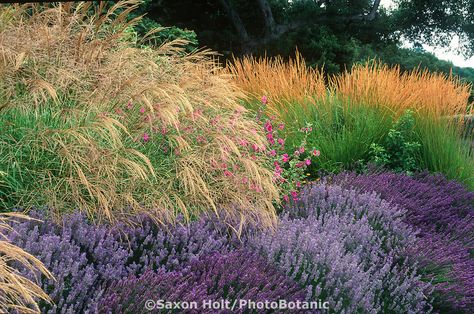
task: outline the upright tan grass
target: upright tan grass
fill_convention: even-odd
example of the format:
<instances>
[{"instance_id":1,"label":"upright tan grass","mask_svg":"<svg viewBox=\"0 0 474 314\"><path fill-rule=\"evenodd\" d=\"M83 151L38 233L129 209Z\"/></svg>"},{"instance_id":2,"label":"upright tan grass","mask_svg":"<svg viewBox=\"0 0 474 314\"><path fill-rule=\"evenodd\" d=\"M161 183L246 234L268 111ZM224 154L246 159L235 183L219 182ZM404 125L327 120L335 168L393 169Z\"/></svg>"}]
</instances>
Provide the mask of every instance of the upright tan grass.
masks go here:
<instances>
[{"instance_id":1,"label":"upright tan grass","mask_svg":"<svg viewBox=\"0 0 474 314\"><path fill-rule=\"evenodd\" d=\"M174 220L179 213L191 218L209 210L219 211L224 216L241 217L240 221L252 221L268 226L275 222L275 214L272 202L278 200L278 191L272 180L272 172L265 167L267 160L262 156L253 161L236 142L242 138L259 145L265 145L264 135L258 129L258 125L245 117L245 109L238 104L238 99L244 95L217 66L211 52L205 50L185 55L182 40L165 44L158 49L139 46L129 27L138 20L126 22L127 14L139 4L139 0L126 0L117 3L107 10L103 4L96 6L91 3L70 3L44 6L36 5L1 7L0 15L9 21L2 25L0 36L0 89L6 102L0 103L1 113L13 112L39 116L46 111L63 119L65 127L47 128L38 135L34 129L22 144L37 148L34 152L51 152L59 157L60 171L46 168L37 170L38 188L23 192L19 198L23 206L44 203L58 209L78 207L95 217L112 221L145 213L159 220ZM150 151L147 156L132 146L132 139L137 140L146 127L167 127L176 130L169 143L182 153L163 169ZM144 107L157 118L148 124L132 128L112 114L130 102L139 107ZM223 176L222 170L218 171L211 165L226 159L240 168L237 174L253 179L262 190L258 193ZM207 144L199 145L191 142L179 128L186 124L207 137ZM221 128L211 128L211 121L218 118ZM198 109L204 113L198 120L192 115ZM11 154L9 158L11 165L17 157ZM243 112L237 119L232 112Z\"/></svg>"},{"instance_id":2,"label":"upright tan grass","mask_svg":"<svg viewBox=\"0 0 474 314\"><path fill-rule=\"evenodd\" d=\"M21 313L40 313L36 300L41 299L51 303L49 296L37 285L32 281L19 274L17 270L11 266L12 262L19 264L23 267L33 272L38 272L47 277L52 279L52 275L38 259L18 247L13 245L6 240L5 231L14 231L9 222L18 219L30 219L29 217L16 213L5 213L0 215L0 313L6 313L15 310Z\"/></svg>"},{"instance_id":3,"label":"upright tan grass","mask_svg":"<svg viewBox=\"0 0 474 314\"><path fill-rule=\"evenodd\" d=\"M365 64L353 66L351 70L339 75L333 76L332 87L336 92L338 96L348 100L352 103L362 103L386 109L398 116L410 108L422 114L437 118L444 116L462 115L469 114L472 109L467 108L470 91L470 86L461 82L458 78L438 73L433 73L426 70L415 70L402 73L399 66L390 67L380 62L369 62Z\"/></svg>"},{"instance_id":4,"label":"upright tan grass","mask_svg":"<svg viewBox=\"0 0 474 314\"><path fill-rule=\"evenodd\" d=\"M281 106L281 110L285 110L284 105L282 101L297 101L304 105L307 98L318 97L324 97L326 94L326 89L323 70L308 67L300 53L297 50L295 58L289 58L288 62L279 56L273 58L265 57L258 58L250 56L235 59L228 65L226 69L233 77L236 84L251 95L255 97L259 98L263 95L269 96L272 101L273 105Z\"/></svg>"}]
</instances>

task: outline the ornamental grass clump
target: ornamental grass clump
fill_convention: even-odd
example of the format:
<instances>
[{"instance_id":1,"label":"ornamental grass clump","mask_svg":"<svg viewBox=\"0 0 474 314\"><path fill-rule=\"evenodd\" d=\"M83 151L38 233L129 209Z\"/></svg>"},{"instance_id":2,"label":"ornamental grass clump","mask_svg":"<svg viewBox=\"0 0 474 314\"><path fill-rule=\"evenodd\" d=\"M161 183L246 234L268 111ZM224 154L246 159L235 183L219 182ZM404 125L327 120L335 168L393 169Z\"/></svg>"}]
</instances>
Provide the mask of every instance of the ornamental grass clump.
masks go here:
<instances>
[{"instance_id":1,"label":"ornamental grass clump","mask_svg":"<svg viewBox=\"0 0 474 314\"><path fill-rule=\"evenodd\" d=\"M330 179L332 183L364 191L375 191L382 198L406 210L405 222L420 230L416 246L408 247L408 253L419 265L424 280L432 281L434 286L434 304L438 310L470 313L474 308L474 261L470 255L474 246L474 193L466 190L460 183L448 180L441 175L431 175L427 173L420 173L413 177L403 174L384 172L359 175L352 173L343 173Z\"/></svg>"},{"instance_id":2,"label":"ornamental grass clump","mask_svg":"<svg viewBox=\"0 0 474 314\"><path fill-rule=\"evenodd\" d=\"M182 271L168 272L161 270L155 272L149 271L140 277L131 277L111 284L98 307L100 313L140 313L144 309L146 300L163 300L167 302L195 302L197 307L189 312L202 313L226 313L230 311L224 308L216 309L204 306L204 302L228 300L232 306L235 299L237 303L233 313L243 313L254 312L244 307L239 307L240 300L250 300L254 302L268 301L273 302L282 299L288 301L304 300L305 295L304 290L261 257L245 250L239 250L226 254L213 254L194 261ZM151 312L161 312L157 309Z\"/></svg>"},{"instance_id":3,"label":"ornamental grass clump","mask_svg":"<svg viewBox=\"0 0 474 314\"><path fill-rule=\"evenodd\" d=\"M213 210L225 221L237 219L243 223L253 223L263 226L273 225L276 219L273 202L278 200L278 189L272 180L271 163L265 155L251 157L246 148L237 144L242 139L260 147L266 146L265 135L237 101L243 94L219 68L211 52L202 50L189 54L184 53L185 40L177 40L163 45L156 49L142 46L132 27L140 18L126 22L126 17L141 1L125 0L110 6L90 2L47 5L3 6L0 15L3 21L0 36L0 168L5 185L0 186L0 200L5 207L47 206L59 213L78 207L90 217L109 221L126 220L142 212L161 222L174 221L179 214L189 220ZM244 177L249 179L247 184L240 183Z\"/></svg>"},{"instance_id":4,"label":"ornamental grass clump","mask_svg":"<svg viewBox=\"0 0 474 314\"><path fill-rule=\"evenodd\" d=\"M424 115L435 118L446 116L463 115L468 114L473 110L468 108L470 92L470 85L463 83L458 78L439 73L431 73L427 70L415 70L408 72L402 72L399 66L391 67L380 62L374 61L352 66L351 70L333 77L331 84L338 96L349 100L353 103L360 103L386 109L399 116L409 109Z\"/></svg>"},{"instance_id":5,"label":"ornamental grass clump","mask_svg":"<svg viewBox=\"0 0 474 314\"><path fill-rule=\"evenodd\" d=\"M329 302L330 309L336 312L399 313L409 313L430 312L429 299L430 288L428 284L421 282L414 266L407 262L402 253L404 248L415 243L414 231L402 222L403 213L373 194L359 194L352 190L320 184L305 188L300 195L300 200L287 207L275 233L265 232L251 239L249 243L281 268L289 276L307 288L307 300L321 299Z\"/></svg>"},{"instance_id":6,"label":"ornamental grass clump","mask_svg":"<svg viewBox=\"0 0 474 314\"><path fill-rule=\"evenodd\" d=\"M291 58L287 61L280 57L276 57L272 58L268 57L259 58L248 56L234 60L228 64L226 71L232 75L234 82L246 92L257 99L263 94L268 95L272 103L272 109L278 109L278 112L282 113L286 111L286 101L298 101L303 105L307 99L315 97L326 97L326 88L324 76L324 71L308 67L300 53L297 50L295 58Z\"/></svg>"},{"instance_id":7,"label":"ornamental grass clump","mask_svg":"<svg viewBox=\"0 0 474 314\"><path fill-rule=\"evenodd\" d=\"M38 275L53 281L55 280L52 275L41 261L20 247L8 241L7 234L16 232L11 225L14 221L18 223L20 219L27 220L32 219L19 213L4 213L0 215L0 313L7 313L15 310L24 313L39 313L40 311L37 303L38 299L45 303L50 303L51 300L47 293L40 288L37 284ZM25 270L31 274L34 274L33 278L29 278L19 271L19 268Z\"/></svg>"}]
</instances>

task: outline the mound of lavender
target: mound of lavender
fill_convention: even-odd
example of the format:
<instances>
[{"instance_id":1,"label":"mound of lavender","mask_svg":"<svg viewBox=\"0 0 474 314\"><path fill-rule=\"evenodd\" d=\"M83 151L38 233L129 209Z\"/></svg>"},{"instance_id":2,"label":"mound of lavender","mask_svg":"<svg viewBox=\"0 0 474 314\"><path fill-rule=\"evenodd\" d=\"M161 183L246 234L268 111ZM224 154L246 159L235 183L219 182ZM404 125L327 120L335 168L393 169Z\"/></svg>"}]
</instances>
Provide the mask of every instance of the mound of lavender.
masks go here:
<instances>
[{"instance_id":1,"label":"mound of lavender","mask_svg":"<svg viewBox=\"0 0 474 314\"><path fill-rule=\"evenodd\" d=\"M353 173L344 173L336 176L330 180L335 184L356 188L361 191L375 191L384 199L403 208L407 211L405 222L420 230L416 246L408 247L408 252L412 258L418 262L425 280L431 280L435 286L435 308L445 312L463 312L470 313L474 311L474 261L470 255L474 248L474 193L468 191L459 183L446 180L442 175L431 175L424 173L411 177L407 175L387 172L362 175L357 175Z\"/></svg>"},{"instance_id":2,"label":"mound of lavender","mask_svg":"<svg viewBox=\"0 0 474 314\"><path fill-rule=\"evenodd\" d=\"M142 225L134 228L123 226L109 227L90 224L84 216L75 214L64 217L60 226L38 213L32 213L32 216L45 221L27 221L16 225L16 231L9 234L10 240L42 261L55 277L57 281L41 278L40 284L53 300L54 305L40 304L43 313L72 313L95 312L94 308L109 283L135 275L140 275L148 269L163 269L171 270L184 268L191 262L214 252L227 252L232 246L232 238L224 227L212 219L204 219L185 226L180 225L166 229L147 220L142 221ZM23 270L23 274L35 281L36 275Z\"/></svg>"},{"instance_id":3,"label":"mound of lavender","mask_svg":"<svg viewBox=\"0 0 474 314\"><path fill-rule=\"evenodd\" d=\"M366 312L371 313L411 313L430 312L430 307L426 297L430 292L429 285L421 282L416 273L416 269L399 255L405 247L415 244L415 234L402 220L404 214L374 194L361 194L338 187L320 184L303 190L300 201L288 208L276 231L260 234L248 240L252 246L275 263L289 276L307 288L307 299L329 301L331 311L342 313Z\"/></svg>"},{"instance_id":4,"label":"mound of lavender","mask_svg":"<svg viewBox=\"0 0 474 314\"><path fill-rule=\"evenodd\" d=\"M277 301L281 299L289 301L304 300L305 293L299 286L260 257L245 250L240 250L223 255L218 253L193 261L189 267L180 271L168 272L161 270L155 272L149 271L138 278L132 277L112 283L104 297L100 302L98 310L102 313L140 313L144 311L146 300L165 300L170 303L179 301L194 302L198 307L189 312L201 313L228 313L228 310L218 310L206 307L203 302L209 300L216 301L227 300L232 304L234 300L271 301ZM237 306L232 313L243 313L249 310Z\"/></svg>"}]
</instances>

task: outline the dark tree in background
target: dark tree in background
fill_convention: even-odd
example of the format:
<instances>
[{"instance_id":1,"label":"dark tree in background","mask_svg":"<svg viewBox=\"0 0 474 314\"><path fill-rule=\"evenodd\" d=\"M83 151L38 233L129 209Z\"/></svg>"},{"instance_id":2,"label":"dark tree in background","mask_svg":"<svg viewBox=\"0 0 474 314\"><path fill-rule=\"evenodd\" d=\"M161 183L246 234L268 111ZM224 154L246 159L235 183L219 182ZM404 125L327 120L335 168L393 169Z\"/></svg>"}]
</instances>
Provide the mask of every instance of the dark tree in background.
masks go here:
<instances>
[{"instance_id":1,"label":"dark tree in background","mask_svg":"<svg viewBox=\"0 0 474 314\"><path fill-rule=\"evenodd\" d=\"M442 61L421 50L399 49L402 38L413 43L425 43L447 48L454 33L460 37L462 46L460 53L467 57L474 55L474 0L394 0L394 10L388 10L383 7L380 0L187 0L147 0L141 11L151 20L167 26L174 26L195 31L200 46L206 46L218 51L226 58L233 54L238 56L243 54L264 55L293 55L296 46L310 64L316 66L324 66L328 73L336 73L356 62L370 58L377 57L390 64L401 63L402 68L421 65L437 71L449 71L453 65L449 62Z\"/></svg>"}]
</instances>

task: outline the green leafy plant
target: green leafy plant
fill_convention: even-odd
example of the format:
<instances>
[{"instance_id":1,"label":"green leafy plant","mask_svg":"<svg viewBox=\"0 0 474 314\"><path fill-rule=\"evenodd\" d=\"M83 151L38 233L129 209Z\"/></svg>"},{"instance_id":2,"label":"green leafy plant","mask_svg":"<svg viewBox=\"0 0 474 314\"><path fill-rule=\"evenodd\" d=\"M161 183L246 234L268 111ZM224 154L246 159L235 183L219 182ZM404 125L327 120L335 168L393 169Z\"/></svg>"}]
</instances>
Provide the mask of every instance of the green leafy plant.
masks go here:
<instances>
[{"instance_id":1,"label":"green leafy plant","mask_svg":"<svg viewBox=\"0 0 474 314\"><path fill-rule=\"evenodd\" d=\"M416 135L414 127L415 127L415 119L411 110L407 110L404 115L402 115L389 131L382 144L372 143L370 147L371 159L369 160L376 164L398 172L402 172L411 173L420 169L419 155L421 144L415 140Z\"/></svg>"}]
</instances>

